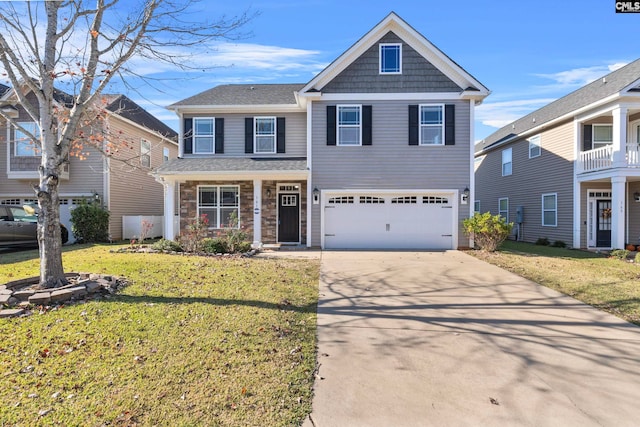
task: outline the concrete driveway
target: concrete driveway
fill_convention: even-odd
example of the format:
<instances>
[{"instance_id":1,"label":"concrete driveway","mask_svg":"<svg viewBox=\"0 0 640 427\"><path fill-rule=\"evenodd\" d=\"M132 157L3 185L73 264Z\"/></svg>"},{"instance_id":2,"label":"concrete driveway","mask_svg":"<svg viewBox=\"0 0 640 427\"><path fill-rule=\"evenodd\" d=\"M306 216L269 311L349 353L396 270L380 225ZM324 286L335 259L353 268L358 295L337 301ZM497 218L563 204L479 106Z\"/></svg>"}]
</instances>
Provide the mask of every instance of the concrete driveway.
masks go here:
<instances>
[{"instance_id":1,"label":"concrete driveway","mask_svg":"<svg viewBox=\"0 0 640 427\"><path fill-rule=\"evenodd\" d=\"M318 311L319 367L311 416L303 425L321 427L368 426L640 426L640 328L460 252L322 252L320 295Z\"/></svg>"}]
</instances>

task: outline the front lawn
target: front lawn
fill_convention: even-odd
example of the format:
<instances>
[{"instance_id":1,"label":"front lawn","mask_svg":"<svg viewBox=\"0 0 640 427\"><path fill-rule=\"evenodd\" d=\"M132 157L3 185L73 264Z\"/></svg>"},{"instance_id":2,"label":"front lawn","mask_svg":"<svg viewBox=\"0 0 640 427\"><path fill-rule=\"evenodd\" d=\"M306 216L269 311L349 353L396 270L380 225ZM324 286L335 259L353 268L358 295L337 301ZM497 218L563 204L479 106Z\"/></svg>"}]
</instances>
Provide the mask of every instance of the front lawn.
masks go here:
<instances>
[{"instance_id":1,"label":"front lawn","mask_svg":"<svg viewBox=\"0 0 640 427\"><path fill-rule=\"evenodd\" d=\"M319 261L245 258L211 258L155 254L109 253L121 246L99 245L95 246L71 246L65 250L64 259L66 271L102 273L125 276L132 283L115 297L78 304L26 317L0 320L0 425L135 425L282 426L299 425L311 410L313 375L315 364L317 287L319 274ZM0 255L0 283L38 274L37 250Z\"/></svg>"},{"instance_id":2,"label":"front lawn","mask_svg":"<svg viewBox=\"0 0 640 427\"><path fill-rule=\"evenodd\" d=\"M545 286L571 296L597 308L611 313L628 321L640 325L640 265L621 261L599 254L583 251L549 247L510 241L505 241L497 252L489 253L478 251L468 251L469 254Z\"/></svg>"}]
</instances>

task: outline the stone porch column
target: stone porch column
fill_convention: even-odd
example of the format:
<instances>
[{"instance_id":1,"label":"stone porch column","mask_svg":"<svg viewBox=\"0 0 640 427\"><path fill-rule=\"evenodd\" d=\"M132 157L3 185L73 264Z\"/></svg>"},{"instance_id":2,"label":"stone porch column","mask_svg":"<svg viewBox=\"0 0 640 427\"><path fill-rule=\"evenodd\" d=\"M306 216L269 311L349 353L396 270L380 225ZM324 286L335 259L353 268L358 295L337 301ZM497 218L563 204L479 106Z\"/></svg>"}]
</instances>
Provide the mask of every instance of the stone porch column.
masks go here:
<instances>
[{"instance_id":1,"label":"stone porch column","mask_svg":"<svg viewBox=\"0 0 640 427\"><path fill-rule=\"evenodd\" d=\"M627 133L627 120L628 112L626 107L618 107L612 111L613 119L612 131L613 133L613 168L618 167L623 168L627 166L626 155Z\"/></svg>"},{"instance_id":2,"label":"stone porch column","mask_svg":"<svg viewBox=\"0 0 640 427\"><path fill-rule=\"evenodd\" d=\"M253 188L254 192L253 197L254 202L253 221L253 231L254 229L252 248L258 248L262 247L261 214L261 210L262 202L261 198L262 188L262 180L257 179L253 181Z\"/></svg>"},{"instance_id":3,"label":"stone porch column","mask_svg":"<svg viewBox=\"0 0 640 427\"><path fill-rule=\"evenodd\" d=\"M163 237L168 240L174 240L176 235L176 230L174 230L174 222L175 200L175 182L163 180L162 182L164 189L164 198Z\"/></svg>"},{"instance_id":4,"label":"stone porch column","mask_svg":"<svg viewBox=\"0 0 640 427\"><path fill-rule=\"evenodd\" d=\"M626 177L613 177L611 180L612 194L611 235L611 244L613 249L624 249L625 237L626 197Z\"/></svg>"}]
</instances>

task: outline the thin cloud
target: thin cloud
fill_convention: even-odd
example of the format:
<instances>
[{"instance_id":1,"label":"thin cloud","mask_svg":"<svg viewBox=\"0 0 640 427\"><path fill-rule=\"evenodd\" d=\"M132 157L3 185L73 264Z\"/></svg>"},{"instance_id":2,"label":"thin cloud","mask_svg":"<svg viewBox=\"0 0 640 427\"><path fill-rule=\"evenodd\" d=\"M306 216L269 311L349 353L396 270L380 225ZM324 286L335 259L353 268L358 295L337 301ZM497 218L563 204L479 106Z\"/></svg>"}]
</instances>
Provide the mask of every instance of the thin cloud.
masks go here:
<instances>
[{"instance_id":1,"label":"thin cloud","mask_svg":"<svg viewBox=\"0 0 640 427\"><path fill-rule=\"evenodd\" d=\"M496 128L500 128L541 107L555 100L555 98L539 98L535 99L516 100L500 102L486 102L482 104L475 109L475 113L476 119L484 125Z\"/></svg>"},{"instance_id":2,"label":"thin cloud","mask_svg":"<svg viewBox=\"0 0 640 427\"><path fill-rule=\"evenodd\" d=\"M624 66L627 65L627 62L616 62L611 64L577 68L550 74L534 74L535 76L551 80L555 83L551 85L558 88L578 86L580 87L592 82L603 76Z\"/></svg>"}]
</instances>

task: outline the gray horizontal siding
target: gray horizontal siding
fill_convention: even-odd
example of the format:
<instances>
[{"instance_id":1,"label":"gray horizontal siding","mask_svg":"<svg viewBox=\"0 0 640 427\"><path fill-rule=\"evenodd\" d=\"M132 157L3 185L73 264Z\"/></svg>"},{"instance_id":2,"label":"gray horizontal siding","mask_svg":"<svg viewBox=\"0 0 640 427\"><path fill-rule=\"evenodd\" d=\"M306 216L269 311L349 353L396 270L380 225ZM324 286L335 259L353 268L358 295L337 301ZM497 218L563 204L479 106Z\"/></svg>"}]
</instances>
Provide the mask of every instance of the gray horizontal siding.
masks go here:
<instances>
[{"instance_id":1,"label":"gray horizontal siding","mask_svg":"<svg viewBox=\"0 0 640 427\"><path fill-rule=\"evenodd\" d=\"M224 118L224 154L217 154L214 156L222 156L235 157L242 156L257 157L261 156L270 157L306 157L306 112L298 113L262 113L254 115L248 114L211 114L203 113L190 115L184 117L209 117ZM286 129L285 140L285 146L286 152L277 154L245 154L245 117L284 117ZM185 155L186 158L191 155Z\"/></svg>"},{"instance_id":2,"label":"gray horizontal siding","mask_svg":"<svg viewBox=\"0 0 640 427\"><path fill-rule=\"evenodd\" d=\"M322 190L353 189L452 189L461 191L470 184L470 161L469 102L463 101L450 102L456 105L455 112L456 144L452 146L441 146L433 147L408 145L408 105L420 102L392 101L365 102L354 100L353 104L372 105L372 128L373 140L371 146L346 147L326 145L326 106L337 104L325 102L313 103L312 158L312 185ZM312 238L312 245L320 245L320 205L313 205ZM468 241L459 226L459 246L468 246ZM460 206L459 215L461 220L469 215L469 206Z\"/></svg>"},{"instance_id":3,"label":"gray horizontal siding","mask_svg":"<svg viewBox=\"0 0 640 427\"><path fill-rule=\"evenodd\" d=\"M480 201L482 212L489 211L493 214L498 214L498 200L505 197L509 199L509 222L516 222L516 208L520 206L524 207L524 220L520 233L520 239L527 242L535 242L538 238L545 237L552 241L560 240L571 245L573 238L573 122L567 122L540 134L542 150L540 156L530 159L528 141L523 139L487 153L483 160L476 168L476 185L475 198ZM542 226L542 194L557 193L558 211L557 227ZM512 147L512 175L502 177L502 150Z\"/></svg>"},{"instance_id":4,"label":"gray horizontal siding","mask_svg":"<svg viewBox=\"0 0 640 427\"><path fill-rule=\"evenodd\" d=\"M457 85L443 73L411 47L405 43L393 32L389 32L373 45L330 82L321 89L323 93L401 93L424 92L461 92L462 88ZM379 75L379 43L402 43L402 75Z\"/></svg>"}]
</instances>

